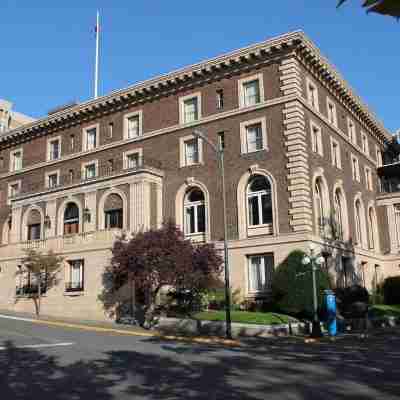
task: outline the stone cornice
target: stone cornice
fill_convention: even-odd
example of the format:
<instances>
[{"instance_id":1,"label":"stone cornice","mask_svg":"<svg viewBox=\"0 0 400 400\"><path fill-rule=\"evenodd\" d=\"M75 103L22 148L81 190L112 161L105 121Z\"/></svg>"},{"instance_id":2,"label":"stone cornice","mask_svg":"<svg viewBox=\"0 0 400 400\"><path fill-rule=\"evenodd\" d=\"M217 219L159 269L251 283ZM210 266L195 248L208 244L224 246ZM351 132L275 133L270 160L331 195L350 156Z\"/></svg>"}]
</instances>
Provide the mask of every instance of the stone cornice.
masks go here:
<instances>
[{"instance_id":1,"label":"stone cornice","mask_svg":"<svg viewBox=\"0 0 400 400\"><path fill-rule=\"evenodd\" d=\"M355 93L336 70L320 52L307 36L301 30L290 33L219 56L136 84L123 89L114 91L107 95L80 104L48 116L8 132L0 136L0 143L9 143L45 132L52 132L57 126L74 124L79 119L87 119L111 109L119 108L128 103L142 102L152 98L156 98L162 94L172 91L178 91L184 87L190 86L194 87L202 81L211 79L214 74L223 73L228 70L250 67L259 60L265 60L284 51L295 51L298 56L318 73L322 79L333 87L340 98L352 107L355 113L358 113L370 128L378 134L385 141L391 140L391 135Z\"/></svg>"}]
</instances>

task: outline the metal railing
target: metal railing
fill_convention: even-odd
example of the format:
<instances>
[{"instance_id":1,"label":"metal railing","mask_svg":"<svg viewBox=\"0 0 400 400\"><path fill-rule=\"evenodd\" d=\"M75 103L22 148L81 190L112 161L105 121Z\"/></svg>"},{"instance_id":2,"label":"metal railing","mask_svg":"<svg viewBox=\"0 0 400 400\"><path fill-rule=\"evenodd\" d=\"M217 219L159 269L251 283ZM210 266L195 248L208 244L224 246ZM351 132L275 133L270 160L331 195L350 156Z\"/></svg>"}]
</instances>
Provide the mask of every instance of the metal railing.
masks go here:
<instances>
[{"instance_id":1,"label":"metal railing","mask_svg":"<svg viewBox=\"0 0 400 400\"><path fill-rule=\"evenodd\" d=\"M146 168L152 168L161 169L161 162L147 157L138 157L135 163L129 164L124 160L117 160L111 159L98 164L95 171L95 175L91 176L85 169L68 169L68 166L66 167L67 171L59 176L58 184L50 187L48 186L48 182L44 182L43 178L39 177L33 181L25 182L22 176L22 182L21 189L14 195L9 198L14 199L22 196L41 192L58 190L67 187L87 183L101 179L122 175L126 173L131 173Z\"/></svg>"}]
</instances>

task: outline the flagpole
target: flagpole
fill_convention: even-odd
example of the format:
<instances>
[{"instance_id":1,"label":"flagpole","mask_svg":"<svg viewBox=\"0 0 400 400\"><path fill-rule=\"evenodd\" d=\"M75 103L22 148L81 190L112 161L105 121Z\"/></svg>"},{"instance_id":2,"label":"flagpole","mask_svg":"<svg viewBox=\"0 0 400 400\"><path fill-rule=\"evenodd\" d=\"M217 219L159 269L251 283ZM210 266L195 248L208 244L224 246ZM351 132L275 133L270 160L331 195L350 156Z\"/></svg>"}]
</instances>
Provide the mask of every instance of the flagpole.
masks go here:
<instances>
[{"instance_id":1,"label":"flagpole","mask_svg":"<svg viewBox=\"0 0 400 400\"><path fill-rule=\"evenodd\" d=\"M94 94L94 98L98 98L98 84L99 56L99 37L100 33L99 18L99 11L97 11L96 30L96 50L95 69L95 81Z\"/></svg>"}]
</instances>

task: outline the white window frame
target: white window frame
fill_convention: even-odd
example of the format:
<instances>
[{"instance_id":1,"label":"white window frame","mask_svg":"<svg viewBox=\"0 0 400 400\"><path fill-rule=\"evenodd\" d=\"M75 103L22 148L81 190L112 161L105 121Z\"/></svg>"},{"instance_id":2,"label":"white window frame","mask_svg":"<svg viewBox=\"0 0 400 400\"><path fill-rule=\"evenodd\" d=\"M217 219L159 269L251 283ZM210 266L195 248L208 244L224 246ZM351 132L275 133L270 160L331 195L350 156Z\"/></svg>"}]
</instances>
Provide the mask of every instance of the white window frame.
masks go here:
<instances>
[{"instance_id":1,"label":"white window frame","mask_svg":"<svg viewBox=\"0 0 400 400\"><path fill-rule=\"evenodd\" d=\"M183 125L196 123L197 121L201 120L202 116L202 108L201 104L202 104L201 92L196 92L183 96L179 97L179 122ZM198 99L197 100L197 119L193 121L186 122L185 119L185 102L194 98Z\"/></svg>"},{"instance_id":2,"label":"white window frame","mask_svg":"<svg viewBox=\"0 0 400 400\"><path fill-rule=\"evenodd\" d=\"M335 139L331 137L330 136L331 150L331 157L332 165L339 169L342 169L341 155L341 151L339 142ZM336 155L335 152L335 145L336 147ZM336 164L335 162L336 159Z\"/></svg>"},{"instance_id":3,"label":"white window frame","mask_svg":"<svg viewBox=\"0 0 400 400\"><path fill-rule=\"evenodd\" d=\"M60 171L59 169L57 170L50 171L45 173L45 187L49 189L51 189L56 187L60 185ZM52 175L57 175L57 185L54 187L50 187L49 182L49 177Z\"/></svg>"},{"instance_id":4,"label":"white window frame","mask_svg":"<svg viewBox=\"0 0 400 400\"><path fill-rule=\"evenodd\" d=\"M19 194L21 192L22 182L21 180L17 180L8 183L7 194L8 199L7 204L10 204L11 194L11 190L12 186L18 185L18 190Z\"/></svg>"},{"instance_id":5,"label":"white window frame","mask_svg":"<svg viewBox=\"0 0 400 400\"><path fill-rule=\"evenodd\" d=\"M203 164L203 140L193 135L188 135L180 138L180 167L184 167L194 165L199 165ZM193 139L197 139L198 149L198 163L188 164L186 162L186 142L193 140Z\"/></svg>"},{"instance_id":6,"label":"white window frame","mask_svg":"<svg viewBox=\"0 0 400 400\"><path fill-rule=\"evenodd\" d=\"M347 117L347 126L348 136L352 144L357 144L357 139L356 126L353 120L349 117Z\"/></svg>"},{"instance_id":7,"label":"white window frame","mask_svg":"<svg viewBox=\"0 0 400 400\"><path fill-rule=\"evenodd\" d=\"M47 142L47 161L52 161L61 159L61 136L56 136L58 137L53 137L48 139ZM55 142L58 141L59 145L59 154L58 158L52 158L51 146L53 142Z\"/></svg>"},{"instance_id":8,"label":"white window frame","mask_svg":"<svg viewBox=\"0 0 400 400\"><path fill-rule=\"evenodd\" d=\"M306 84L307 102L310 106L311 107L317 111L319 111L319 95L318 88L316 84L311 78L307 77L306 78ZM311 86L314 90L315 96L314 98L312 93L313 93L310 89Z\"/></svg>"},{"instance_id":9,"label":"white window frame","mask_svg":"<svg viewBox=\"0 0 400 400\"><path fill-rule=\"evenodd\" d=\"M321 126L320 126L313 121L310 121L310 129L311 139L312 151L317 154L318 154L323 157L323 151L322 134L322 130ZM316 130L316 138L314 135L314 130Z\"/></svg>"},{"instance_id":10,"label":"white window frame","mask_svg":"<svg viewBox=\"0 0 400 400\"><path fill-rule=\"evenodd\" d=\"M242 122L240 125L241 148L241 154L248 154L261 151L268 151L267 130L266 117L261 117L263 118L259 118ZM263 145L261 149L249 152L248 150L247 135L247 127L257 124L261 124Z\"/></svg>"},{"instance_id":11,"label":"white window frame","mask_svg":"<svg viewBox=\"0 0 400 400\"><path fill-rule=\"evenodd\" d=\"M80 268L79 275L80 273L79 282L75 282L82 285L82 291L84 291L84 273L85 263L84 259L68 259L66 264L65 277L65 283L72 283L72 263L80 262ZM65 286L65 290L69 295L73 295L80 292L81 291L73 291L69 292Z\"/></svg>"},{"instance_id":12,"label":"white window frame","mask_svg":"<svg viewBox=\"0 0 400 400\"><path fill-rule=\"evenodd\" d=\"M327 106L327 117L328 121L335 127L338 127L337 114L337 110L335 102L329 97L328 96L326 100ZM331 110L331 105L332 107L332 113Z\"/></svg>"},{"instance_id":13,"label":"white window frame","mask_svg":"<svg viewBox=\"0 0 400 400\"><path fill-rule=\"evenodd\" d=\"M127 151L123 153L123 168L125 169L129 169L128 164L128 158L129 156L134 154L138 154L139 165L137 166L140 166L141 160L143 156L143 149L141 148L137 148L139 149L135 149Z\"/></svg>"},{"instance_id":14,"label":"white window frame","mask_svg":"<svg viewBox=\"0 0 400 400\"><path fill-rule=\"evenodd\" d=\"M248 83L253 81L258 80L259 84L260 102L255 104L260 104L264 102L265 100L263 74L261 73L239 79L238 82L239 105L240 108L251 107L255 105L248 105L250 106L245 105L245 100L244 85Z\"/></svg>"},{"instance_id":15,"label":"white window frame","mask_svg":"<svg viewBox=\"0 0 400 400\"><path fill-rule=\"evenodd\" d=\"M250 294L260 294L269 293L272 288L272 279L274 268L274 255L270 253L263 254L256 254L247 256L247 292ZM263 273L264 287L263 289L258 289L252 288L252 260L256 258L261 258L261 265ZM267 270L267 266L265 262L266 258L270 258L272 261L272 267L270 271ZM269 271L269 276L267 275Z\"/></svg>"},{"instance_id":16,"label":"white window frame","mask_svg":"<svg viewBox=\"0 0 400 400\"><path fill-rule=\"evenodd\" d=\"M129 139L133 139L144 136L143 135L143 112L142 110L138 110L125 114L123 118L123 136L125 140ZM138 121L139 125L138 135L133 137L129 137L129 119L133 117L138 117Z\"/></svg>"},{"instance_id":17,"label":"white window frame","mask_svg":"<svg viewBox=\"0 0 400 400\"><path fill-rule=\"evenodd\" d=\"M81 170L81 180L84 181L88 181L94 179L96 179L98 176L98 160L92 160L90 161L89 161L82 163ZM94 164L95 166L95 176L92 178L88 179L86 176L86 167L90 166L88 165L92 165Z\"/></svg>"},{"instance_id":18,"label":"white window frame","mask_svg":"<svg viewBox=\"0 0 400 400\"><path fill-rule=\"evenodd\" d=\"M360 182L360 170L359 161L357 157L353 154L351 154L351 162L352 178L358 182ZM356 162L356 170L354 170L354 164L353 160L357 161Z\"/></svg>"},{"instance_id":19,"label":"white window frame","mask_svg":"<svg viewBox=\"0 0 400 400\"><path fill-rule=\"evenodd\" d=\"M361 145L363 153L368 156L370 155L369 146L368 136L365 131L361 131Z\"/></svg>"},{"instance_id":20,"label":"white window frame","mask_svg":"<svg viewBox=\"0 0 400 400\"><path fill-rule=\"evenodd\" d=\"M370 167L366 166L364 166L364 172L365 176L366 188L370 191L374 190L373 189L373 186L372 171Z\"/></svg>"},{"instance_id":21,"label":"white window frame","mask_svg":"<svg viewBox=\"0 0 400 400\"><path fill-rule=\"evenodd\" d=\"M98 123L90 126L88 126L82 129L82 150L85 151L90 151L94 150L98 148L100 144L99 140L100 136L100 124ZM87 146L87 132L93 129L96 129L96 146L92 149L88 149Z\"/></svg>"},{"instance_id":22,"label":"white window frame","mask_svg":"<svg viewBox=\"0 0 400 400\"><path fill-rule=\"evenodd\" d=\"M10 159L9 168L10 172L12 172L21 171L23 168L23 148L21 147L16 149L15 149L10 152ZM14 159L15 154L17 153L20 152L21 154L21 168L17 169L15 168Z\"/></svg>"},{"instance_id":23,"label":"white window frame","mask_svg":"<svg viewBox=\"0 0 400 400\"><path fill-rule=\"evenodd\" d=\"M184 212L183 217L184 229L185 237L191 238L192 237L204 237L207 231L207 212L208 212L207 208L206 197L204 191L199 187L194 186L194 187L189 188L184 197L183 212ZM192 190L198 190L202 192L204 199L203 201L189 202L187 198L189 194ZM187 210L193 208L194 212L194 216L195 232L189 232L188 225L187 214ZM204 206L204 231L200 231L198 225L198 211L200 206Z\"/></svg>"}]
</instances>

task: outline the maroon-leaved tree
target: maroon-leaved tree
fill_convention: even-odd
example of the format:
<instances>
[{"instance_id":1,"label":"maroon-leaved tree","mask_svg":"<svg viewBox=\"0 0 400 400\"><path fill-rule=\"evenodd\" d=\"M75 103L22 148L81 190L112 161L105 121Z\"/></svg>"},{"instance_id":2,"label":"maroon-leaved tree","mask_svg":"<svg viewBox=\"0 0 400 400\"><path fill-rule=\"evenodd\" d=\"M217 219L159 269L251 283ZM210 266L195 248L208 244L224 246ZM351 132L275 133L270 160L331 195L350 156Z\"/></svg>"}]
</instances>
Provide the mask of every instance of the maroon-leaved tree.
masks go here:
<instances>
[{"instance_id":1,"label":"maroon-leaved tree","mask_svg":"<svg viewBox=\"0 0 400 400\"><path fill-rule=\"evenodd\" d=\"M111 295L117 292L122 286L133 283L135 290L145 294L145 324L149 326L154 317L154 313L157 296L163 286L167 286L177 290L188 290L194 293L198 293L210 287L218 278L222 270L223 261L213 244L193 244L190 240L186 240L179 228L172 222L164 223L161 228L138 233L132 238L128 240L123 237L115 241L113 246L111 263L105 273L108 283L103 292L102 300L106 308L115 308L115 301L107 302L106 299L115 298Z\"/></svg>"}]
</instances>

